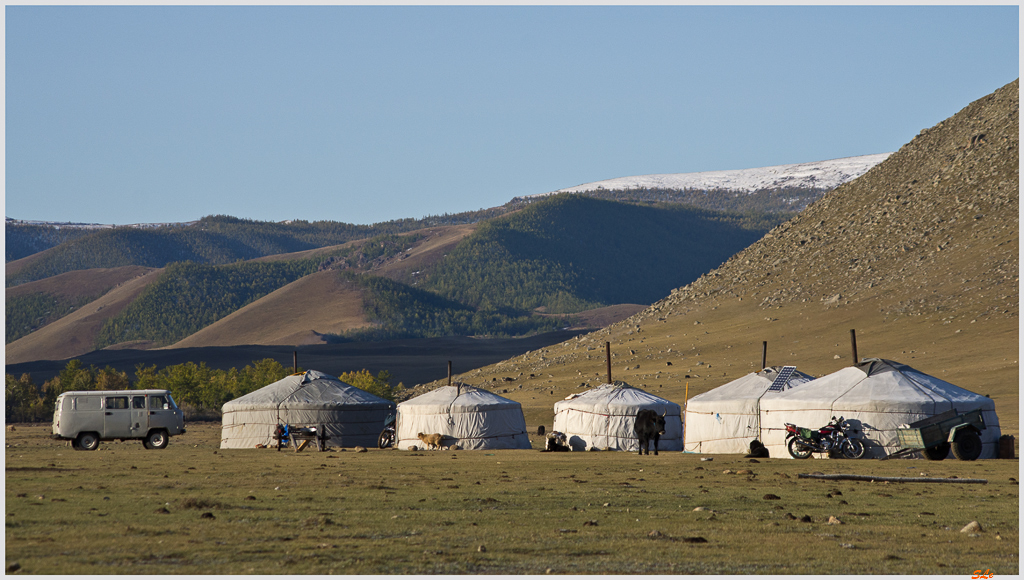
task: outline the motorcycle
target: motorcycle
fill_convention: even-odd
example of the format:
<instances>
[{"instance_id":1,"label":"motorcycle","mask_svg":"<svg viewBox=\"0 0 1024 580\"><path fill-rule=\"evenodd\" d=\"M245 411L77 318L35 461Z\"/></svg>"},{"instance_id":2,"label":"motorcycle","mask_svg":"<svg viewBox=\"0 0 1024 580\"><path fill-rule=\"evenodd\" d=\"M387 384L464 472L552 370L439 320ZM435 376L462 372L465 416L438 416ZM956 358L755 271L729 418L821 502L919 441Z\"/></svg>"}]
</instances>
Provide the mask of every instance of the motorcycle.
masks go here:
<instances>
[{"instance_id":1,"label":"motorcycle","mask_svg":"<svg viewBox=\"0 0 1024 580\"><path fill-rule=\"evenodd\" d=\"M395 444L396 432L396 420L395 415L389 415L385 420L385 427L378 437L378 448L383 449L391 447Z\"/></svg>"},{"instance_id":2,"label":"motorcycle","mask_svg":"<svg viewBox=\"0 0 1024 580\"><path fill-rule=\"evenodd\" d=\"M864 444L858 439L850 438L848 434L854 431L848 421L841 417L837 418L833 416L829 424L816 430L802 428L790 423L786 423L786 435L788 451L793 458L802 459L810 457L812 453L817 452L829 453L838 452L848 459L857 459L862 457L865 452Z\"/></svg>"}]
</instances>

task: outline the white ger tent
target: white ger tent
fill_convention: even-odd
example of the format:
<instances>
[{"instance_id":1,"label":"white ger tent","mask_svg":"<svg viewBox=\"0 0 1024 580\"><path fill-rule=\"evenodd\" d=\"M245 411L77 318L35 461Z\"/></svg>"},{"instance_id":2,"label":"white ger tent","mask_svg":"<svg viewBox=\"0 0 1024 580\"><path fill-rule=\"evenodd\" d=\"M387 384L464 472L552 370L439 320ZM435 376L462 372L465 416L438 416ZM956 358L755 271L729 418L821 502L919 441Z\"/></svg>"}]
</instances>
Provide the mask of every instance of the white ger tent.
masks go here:
<instances>
[{"instance_id":1,"label":"white ger tent","mask_svg":"<svg viewBox=\"0 0 1024 580\"><path fill-rule=\"evenodd\" d=\"M398 404L396 429L397 449L408 449L414 445L421 448L425 445L416 435L439 433L444 436L442 446L458 445L464 449L530 449L531 445L526 429L525 420L520 403L494 394L486 390L468 386L444 386Z\"/></svg>"},{"instance_id":2,"label":"white ger tent","mask_svg":"<svg viewBox=\"0 0 1024 580\"><path fill-rule=\"evenodd\" d=\"M386 417L394 411L395 404L318 371L310 370L304 373L291 375L239 398L229 401L223 405L221 448L253 448L258 444L275 445L274 432L279 423L294 426L322 426L329 436L329 443L336 447L376 446L378 437L384 426Z\"/></svg>"},{"instance_id":3,"label":"white ger tent","mask_svg":"<svg viewBox=\"0 0 1024 580\"><path fill-rule=\"evenodd\" d=\"M569 446L575 451L592 448L631 451L639 451L639 441L633 430L637 413L641 410L648 409L666 417L666 433L659 438L658 451L682 451L681 408L678 404L656 396L622 382L605 384L581 393L573 395L555 403L553 430L566 434Z\"/></svg>"},{"instance_id":4,"label":"white ger tent","mask_svg":"<svg viewBox=\"0 0 1024 580\"><path fill-rule=\"evenodd\" d=\"M987 428L981 432L983 447L981 458L993 458L997 456L1000 429L992 400L897 362L867 357L859 363L784 392L778 396L761 401L761 439L773 457L789 457L785 444L785 423L793 423L801 427L818 428L828 423L832 416L845 417L860 433L853 435L861 438L865 445L865 458L883 457L900 449L896 428L954 409L962 413L980 408Z\"/></svg>"},{"instance_id":5,"label":"white ger tent","mask_svg":"<svg viewBox=\"0 0 1024 580\"><path fill-rule=\"evenodd\" d=\"M792 368L792 373L783 371L786 367L767 367L756 373L751 373L688 400L685 407L684 428L684 450L688 452L707 453L748 453L750 441L760 438L760 407L763 400L779 396L784 391L810 381L815 378ZM775 387L775 379L780 379Z\"/></svg>"}]
</instances>

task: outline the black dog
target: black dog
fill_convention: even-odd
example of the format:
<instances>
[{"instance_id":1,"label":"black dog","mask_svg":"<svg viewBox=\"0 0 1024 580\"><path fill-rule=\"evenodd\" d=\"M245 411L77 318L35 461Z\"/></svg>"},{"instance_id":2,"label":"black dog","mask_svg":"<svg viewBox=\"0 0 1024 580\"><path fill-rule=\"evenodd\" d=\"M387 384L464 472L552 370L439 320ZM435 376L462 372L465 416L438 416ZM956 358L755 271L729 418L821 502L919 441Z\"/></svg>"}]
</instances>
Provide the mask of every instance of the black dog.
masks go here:
<instances>
[{"instance_id":1,"label":"black dog","mask_svg":"<svg viewBox=\"0 0 1024 580\"><path fill-rule=\"evenodd\" d=\"M750 446L750 453L745 456L747 458L769 458L769 453L767 449L759 440L756 439L751 441Z\"/></svg>"}]
</instances>

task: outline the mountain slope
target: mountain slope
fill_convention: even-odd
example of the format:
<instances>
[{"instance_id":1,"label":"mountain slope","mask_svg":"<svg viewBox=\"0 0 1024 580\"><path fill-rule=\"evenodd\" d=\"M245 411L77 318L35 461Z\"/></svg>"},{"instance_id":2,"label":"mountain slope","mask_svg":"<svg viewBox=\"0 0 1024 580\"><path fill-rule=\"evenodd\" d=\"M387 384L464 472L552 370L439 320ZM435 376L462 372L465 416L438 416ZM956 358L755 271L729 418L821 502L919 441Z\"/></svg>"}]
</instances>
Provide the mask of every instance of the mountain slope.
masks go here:
<instances>
[{"instance_id":1,"label":"mountain slope","mask_svg":"<svg viewBox=\"0 0 1024 580\"><path fill-rule=\"evenodd\" d=\"M725 214L676 205L647 206L599 200L569 193L544 199L520 211L481 224L474 234L458 245L428 276L423 287L466 304L487 308L512 308L530 310L542 307L553 313L575 312L601 306L625 303L648 303L718 265L735 252L757 239L777 218Z\"/></svg>"},{"instance_id":2,"label":"mountain slope","mask_svg":"<svg viewBox=\"0 0 1024 580\"><path fill-rule=\"evenodd\" d=\"M81 355L93 350L100 330L108 318L115 316L135 300L135 298L159 277L163 269L154 269L123 283L92 302L85 305L66 316L26 336L6 345L5 350L6 365L37 360L59 360Z\"/></svg>"},{"instance_id":3,"label":"mountain slope","mask_svg":"<svg viewBox=\"0 0 1024 580\"><path fill-rule=\"evenodd\" d=\"M891 358L995 399L1003 433L1019 434L1019 264L1019 81L1014 81L919 135L865 175L839 187L792 220L781 225L722 265L629 319L592 334L461 375L460 380L485 385L498 376L523 372L522 388L507 396L523 402L528 424L549 423L551 405L562 397L604 380L603 342L612 342L613 376L679 402L758 369L763 341L768 341L768 365L792 364L818 377L852 364L850 329L856 329L859 357Z\"/></svg>"},{"instance_id":4,"label":"mountain slope","mask_svg":"<svg viewBox=\"0 0 1024 580\"><path fill-rule=\"evenodd\" d=\"M181 348L251 344L266 345L299 345L324 343L323 334L336 334L371 325L363 310L363 293L361 289L339 277L337 271L322 271L301 278L251 303L169 347Z\"/></svg>"},{"instance_id":5,"label":"mountain slope","mask_svg":"<svg viewBox=\"0 0 1024 580\"><path fill-rule=\"evenodd\" d=\"M98 298L121 283L146 273L152 269L136 266L118 268L81 270L63 274L42 280L7 289L5 293L7 342L11 342L61 318L76 309Z\"/></svg>"}]
</instances>

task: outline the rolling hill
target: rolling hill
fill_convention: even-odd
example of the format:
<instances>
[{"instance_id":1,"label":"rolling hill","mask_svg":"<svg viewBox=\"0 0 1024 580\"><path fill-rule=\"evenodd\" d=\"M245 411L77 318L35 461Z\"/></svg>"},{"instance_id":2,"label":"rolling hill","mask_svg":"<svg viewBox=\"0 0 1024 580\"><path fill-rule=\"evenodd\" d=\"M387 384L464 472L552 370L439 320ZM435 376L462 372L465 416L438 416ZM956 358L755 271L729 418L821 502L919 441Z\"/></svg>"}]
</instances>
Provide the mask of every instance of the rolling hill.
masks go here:
<instances>
[{"instance_id":1,"label":"rolling hill","mask_svg":"<svg viewBox=\"0 0 1024 580\"><path fill-rule=\"evenodd\" d=\"M530 310L542 308L551 313L571 313L614 304L652 302L676 286L687 283L726 260L731 255L754 241L779 220L778 216L724 213L671 204L645 205L607 201L563 193L540 201L515 213L487 221L457 247L427 275L423 288L476 307Z\"/></svg>"},{"instance_id":2,"label":"rolling hill","mask_svg":"<svg viewBox=\"0 0 1024 580\"><path fill-rule=\"evenodd\" d=\"M107 320L123 311L142 292L159 277L163 269L147 269L145 273L124 282L97 299L79 308L70 314L6 345L5 352L5 361L7 365L36 360L59 360L71 358L94 350L96 337Z\"/></svg>"},{"instance_id":3,"label":"rolling hill","mask_svg":"<svg viewBox=\"0 0 1024 580\"><path fill-rule=\"evenodd\" d=\"M304 345L325 343L324 334L335 334L366 327L371 324L363 308L364 295L361 288L342 279L336 271L326 270L303 277L237 310L166 348L181 348L241 345Z\"/></svg>"}]
</instances>

